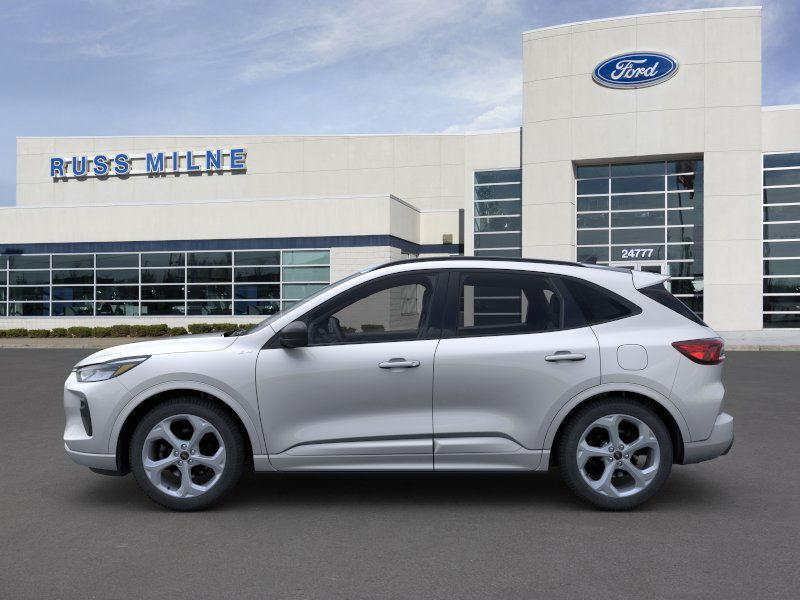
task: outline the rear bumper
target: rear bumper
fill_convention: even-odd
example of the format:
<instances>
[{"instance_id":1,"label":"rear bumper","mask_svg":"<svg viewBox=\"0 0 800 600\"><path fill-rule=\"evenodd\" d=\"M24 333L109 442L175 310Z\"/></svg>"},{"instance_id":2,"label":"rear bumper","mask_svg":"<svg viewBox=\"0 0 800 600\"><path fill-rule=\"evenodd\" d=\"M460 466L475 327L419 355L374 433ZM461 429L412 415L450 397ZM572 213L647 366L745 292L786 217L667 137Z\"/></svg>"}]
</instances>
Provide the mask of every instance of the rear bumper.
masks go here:
<instances>
[{"instance_id":1,"label":"rear bumper","mask_svg":"<svg viewBox=\"0 0 800 600\"><path fill-rule=\"evenodd\" d=\"M684 454L682 464L689 464L696 463L712 459L725 454L729 451L733 444L734 439L733 418L730 414L722 412L718 415L714 424L711 435L705 440L694 442L684 443Z\"/></svg>"}]
</instances>

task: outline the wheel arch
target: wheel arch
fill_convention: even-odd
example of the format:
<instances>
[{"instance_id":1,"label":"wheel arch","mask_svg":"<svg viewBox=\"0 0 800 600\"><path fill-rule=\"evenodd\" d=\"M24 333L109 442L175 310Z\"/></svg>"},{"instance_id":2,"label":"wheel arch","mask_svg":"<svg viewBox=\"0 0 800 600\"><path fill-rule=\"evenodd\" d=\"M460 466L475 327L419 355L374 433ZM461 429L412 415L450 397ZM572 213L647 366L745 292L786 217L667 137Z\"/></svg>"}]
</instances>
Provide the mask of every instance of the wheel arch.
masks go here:
<instances>
[{"instance_id":1,"label":"wheel arch","mask_svg":"<svg viewBox=\"0 0 800 600\"><path fill-rule=\"evenodd\" d=\"M239 428L245 442L249 461L255 455L264 454L264 446L260 431L242 406L219 389L199 382L174 382L168 385L159 385L142 392L129 402L118 416L111 434L110 449L115 453L118 471L124 474L130 471L129 445L134 429L147 412L165 401L178 397L192 397L201 398L213 402L225 410L232 417Z\"/></svg>"},{"instance_id":2,"label":"wheel arch","mask_svg":"<svg viewBox=\"0 0 800 600\"><path fill-rule=\"evenodd\" d=\"M556 465L556 448L565 425L573 415L589 402L611 397L619 397L637 401L649 407L655 411L664 423L668 430L673 444L673 463L679 463L683 460L684 440L690 439L687 425L683 416L677 408L670 401L653 390L640 386L632 385L616 386L606 385L599 388L593 388L575 397L560 410L549 426L545 439L545 448L550 450L550 466Z\"/></svg>"}]
</instances>

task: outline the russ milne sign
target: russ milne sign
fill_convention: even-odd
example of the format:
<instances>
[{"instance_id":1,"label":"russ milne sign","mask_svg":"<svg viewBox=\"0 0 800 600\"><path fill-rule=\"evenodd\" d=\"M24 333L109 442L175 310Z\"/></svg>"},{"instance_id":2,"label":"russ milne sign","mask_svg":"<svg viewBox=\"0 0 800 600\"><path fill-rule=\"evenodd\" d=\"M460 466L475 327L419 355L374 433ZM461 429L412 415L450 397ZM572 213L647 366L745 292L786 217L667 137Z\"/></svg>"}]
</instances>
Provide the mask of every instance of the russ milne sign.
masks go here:
<instances>
[{"instance_id":1,"label":"russ milne sign","mask_svg":"<svg viewBox=\"0 0 800 600\"><path fill-rule=\"evenodd\" d=\"M675 75L678 69L678 62L668 55L654 52L636 52L618 55L610 58L596 66L593 73L593 78L595 82L603 86L613 88L639 88L659 84Z\"/></svg>"},{"instance_id":2,"label":"russ milne sign","mask_svg":"<svg viewBox=\"0 0 800 600\"><path fill-rule=\"evenodd\" d=\"M113 155L99 154L92 156L51 157L50 162L50 176L55 179L110 177L116 177L133 175L186 174L207 172L246 171L246 150L242 148L233 148L229 150L214 149L197 152L193 151L149 152L142 155L130 155L126 153L118 153ZM133 168L136 163L139 167Z\"/></svg>"}]
</instances>

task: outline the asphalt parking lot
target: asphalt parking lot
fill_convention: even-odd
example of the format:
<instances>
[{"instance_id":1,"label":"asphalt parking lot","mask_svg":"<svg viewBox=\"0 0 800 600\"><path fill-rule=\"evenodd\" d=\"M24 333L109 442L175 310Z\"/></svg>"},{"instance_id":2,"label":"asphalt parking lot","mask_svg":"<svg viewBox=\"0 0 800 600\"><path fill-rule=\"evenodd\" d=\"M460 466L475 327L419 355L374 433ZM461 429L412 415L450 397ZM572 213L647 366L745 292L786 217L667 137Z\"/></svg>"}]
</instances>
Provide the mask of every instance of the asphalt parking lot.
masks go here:
<instances>
[{"instance_id":1,"label":"asphalt parking lot","mask_svg":"<svg viewBox=\"0 0 800 600\"><path fill-rule=\"evenodd\" d=\"M592 510L571 496L555 474L475 475L251 475L221 507L206 513L178 514L159 508L139 492L132 478L102 477L71 463L62 451L61 385L68 369L91 350L0 350L1 459L0 464L0 598L372 598L602 598L797 598L800 594L800 472L796 460L800 427L800 352L729 353L725 373L729 410L736 418L736 442L730 454L714 462L676 468L659 496L633 513L608 513Z\"/></svg>"}]
</instances>

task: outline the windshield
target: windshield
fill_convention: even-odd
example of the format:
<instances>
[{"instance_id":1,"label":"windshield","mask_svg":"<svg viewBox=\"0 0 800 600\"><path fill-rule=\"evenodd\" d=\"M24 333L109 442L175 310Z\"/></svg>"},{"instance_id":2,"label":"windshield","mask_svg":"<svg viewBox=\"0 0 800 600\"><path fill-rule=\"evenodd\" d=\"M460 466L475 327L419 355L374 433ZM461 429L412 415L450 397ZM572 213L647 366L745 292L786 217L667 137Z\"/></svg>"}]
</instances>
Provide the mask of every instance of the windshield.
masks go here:
<instances>
[{"instance_id":1,"label":"windshield","mask_svg":"<svg viewBox=\"0 0 800 600\"><path fill-rule=\"evenodd\" d=\"M362 274L365 271L359 271L330 284L320 289L314 293L297 302L293 305L271 315L256 325L241 333L243 334L250 334L261 330L286 314L290 311L302 306L334 287L339 285Z\"/></svg>"}]
</instances>

